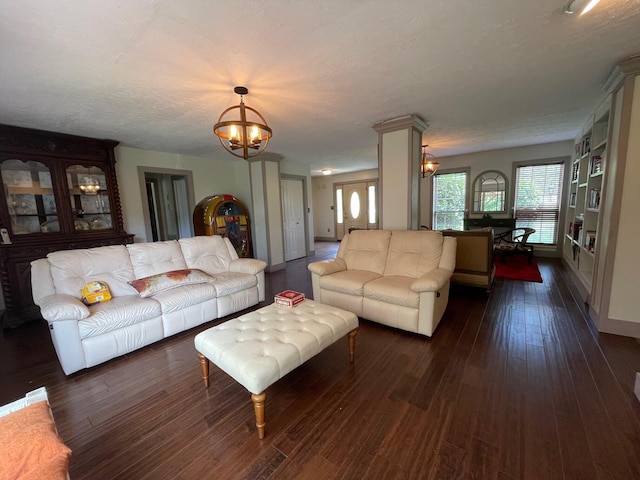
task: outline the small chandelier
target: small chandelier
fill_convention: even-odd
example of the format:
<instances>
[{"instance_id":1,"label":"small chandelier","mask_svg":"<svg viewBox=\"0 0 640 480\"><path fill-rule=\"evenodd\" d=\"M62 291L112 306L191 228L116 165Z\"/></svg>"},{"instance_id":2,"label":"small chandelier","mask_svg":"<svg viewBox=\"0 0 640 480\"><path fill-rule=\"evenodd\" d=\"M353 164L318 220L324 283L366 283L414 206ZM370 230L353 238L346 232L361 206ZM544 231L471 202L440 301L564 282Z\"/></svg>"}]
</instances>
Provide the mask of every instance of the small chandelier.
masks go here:
<instances>
[{"instance_id":1,"label":"small chandelier","mask_svg":"<svg viewBox=\"0 0 640 480\"><path fill-rule=\"evenodd\" d=\"M100 188L99 182L96 177L92 176L84 176L80 184L79 183L79 188L83 194L88 195L95 195L99 192Z\"/></svg>"},{"instance_id":2,"label":"small chandelier","mask_svg":"<svg viewBox=\"0 0 640 480\"><path fill-rule=\"evenodd\" d=\"M233 155L245 159L258 155L264 151L272 135L272 131L265 119L258 111L245 105L242 96L248 94L248 88L240 86L236 86L233 91L240 96L240 105L230 107L223 111L213 129L223 147ZM233 118L235 112L238 119Z\"/></svg>"},{"instance_id":3,"label":"small chandelier","mask_svg":"<svg viewBox=\"0 0 640 480\"><path fill-rule=\"evenodd\" d=\"M431 154L426 152L426 147L429 145L422 145L423 152L422 153L422 158L420 168L422 174L422 178L425 178L425 176L431 176L438 170L439 164L436 160L435 156Z\"/></svg>"}]
</instances>

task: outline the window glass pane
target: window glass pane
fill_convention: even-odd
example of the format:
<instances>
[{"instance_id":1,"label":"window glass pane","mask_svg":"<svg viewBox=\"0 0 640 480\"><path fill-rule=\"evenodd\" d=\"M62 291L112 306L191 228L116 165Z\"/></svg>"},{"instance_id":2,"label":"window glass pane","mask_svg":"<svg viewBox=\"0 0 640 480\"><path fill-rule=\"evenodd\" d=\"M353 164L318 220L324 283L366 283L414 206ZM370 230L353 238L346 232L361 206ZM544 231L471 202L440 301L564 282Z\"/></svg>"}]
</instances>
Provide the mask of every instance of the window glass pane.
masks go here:
<instances>
[{"instance_id":1,"label":"window glass pane","mask_svg":"<svg viewBox=\"0 0 640 480\"><path fill-rule=\"evenodd\" d=\"M343 222L344 215L343 214L342 193L342 188L337 188L336 191L336 220L338 224L342 224Z\"/></svg>"},{"instance_id":2,"label":"window glass pane","mask_svg":"<svg viewBox=\"0 0 640 480\"><path fill-rule=\"evenodd\" d=\"M371 184L368 188L368 224L376 224L376 207L375 186Z\"/></svg>"},{"instance_id":3,"label":"window glass pane","mask_svg":"<svg viewBox=\"0 0 640 480\"><path fill-rule=\"evenodd\" d=\"M516 227L526 227L533 228L537 231L529 237L529 242L554 245L557 241L559 212L561 202L563 173L564 169L562 164L549 164L545 165L533 165L516 168L515 206Z\"/></svg>"},{"instance_id":4,"label":"window glass pane","mask_svg":"<svg viewBox=\"0 0 640 480\"><path fill-rule=\"evenodd\" d=\"M350 213L352 218L354 219L358 219L360 214L360 199L358 194L359 193L355 191L351 193L350 202Z\"/></svg>"},{"instance_id":5,"label":"window glass pane","mask_svg":"<svg viewBox=\"0 0 640 480\"><path fill-rule=\"evenodd\" d=\"M36 161L23 161L15 159L3 161L1 172L8 210L10 217L10 234L19 235L33 233L48 233L60 231L57 213L57 207L53 193L50 170L43 164Z\"/></svg>"},{"instance_id":6,"label":"window glass pane","mask_svg":"<svg viewBox=\"0 0 640 480\"><path fill-rule=\"evenodd\" d=\"M489 170L479 174L474 183L473 200L473 213L498 212L505 212L506 208L506 179L500 171Z\"/></svg>"},{"instance_id":7,"label":"window glass pane","mask_svg":"<svg viewBox=\"0 0 640 480\"><path fill-rule=\"evenodd\" d=\"M504 192L496 191L490 192L481 192L481 210L485 212L498 212L504 209Z\"/></svg>"},{"instance_id":8,"label":"window glass pane","mask_svg":"<svg viewBox=\"0 0 640 480\"><path fill-rule=\"evenodd\" d=\"M74 227L76 231L91 230L100 230L112 228L112 222L105 175L101 168L95 167L87 167L80 165L67 166L66 172L71 208L74 214Z\"/></svg>"},{"instance_id":9,"label":"window glass pane","mask_svg":"<svg viewBox=\"0 0 640 480\"><path fill-rule=\"evenodd\" d=\"M466 172L451 173L435 174L433 181L433 229L436 230L448 229L463 230L463 224L464 214L466 207L466 194L467 176Z\"/></svg>"}]
</instances>

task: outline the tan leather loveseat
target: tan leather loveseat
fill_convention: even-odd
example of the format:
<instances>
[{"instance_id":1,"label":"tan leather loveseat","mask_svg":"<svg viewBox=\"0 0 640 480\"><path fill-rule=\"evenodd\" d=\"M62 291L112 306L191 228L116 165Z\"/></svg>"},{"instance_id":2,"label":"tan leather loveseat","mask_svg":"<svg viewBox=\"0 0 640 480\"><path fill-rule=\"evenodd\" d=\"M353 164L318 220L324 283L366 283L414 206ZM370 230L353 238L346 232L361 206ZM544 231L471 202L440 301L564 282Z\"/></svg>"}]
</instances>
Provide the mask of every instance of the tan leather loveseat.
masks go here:
<instances>
[{"instance_id":1,"label":"tan leather loveseat","mask_svg":"<svg viewBox=\"0 0 640 480\"><path fill-rule=\"evenodd\" d=\"M311 263L308 267L311 272L314 300L352 312L360 317L393 327L428 336L433 334L445 311L448 301L450 280L455 264L456 240L452 237L444 237L441 232L425 231L356 230L344 237L338 250L336 258L324 261Z\"/></svg>"}]
</instances>

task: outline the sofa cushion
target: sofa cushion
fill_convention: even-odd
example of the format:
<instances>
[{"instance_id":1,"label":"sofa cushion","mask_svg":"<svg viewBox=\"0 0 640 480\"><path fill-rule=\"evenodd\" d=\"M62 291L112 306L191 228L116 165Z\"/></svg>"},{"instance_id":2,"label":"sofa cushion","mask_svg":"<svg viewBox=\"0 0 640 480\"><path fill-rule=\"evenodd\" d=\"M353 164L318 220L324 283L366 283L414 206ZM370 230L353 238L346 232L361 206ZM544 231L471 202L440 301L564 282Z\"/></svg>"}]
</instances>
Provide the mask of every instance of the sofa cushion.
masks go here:
<instances>
[{"instance_id":1,"label":"sofa cushion","mask_svg":"<svg viewBox=\"0 0 640 480\"><path fill-rule=\"evenodd\" d=\"M364 285L364 297L370 299L392 304L415 308L419 308L419 294L412 291L410 287L414 280L413 278L405 276L388 276L386 275L369 282Z\"/></svg>"},{"instance_id":2,"label":"sofa cushion","mask_svg":"<svg viewBox=\"0 0 640 480\"><path fill-rule=\"evenodd\" d=\"M357 270L373 272L382 276L387 259L387 253L391 236L391 231L381 230L364 230L360 231L356 230L344 237L340 248L338 252L338 256L342 255L348 270Z\"/></svg>"},{"instance_id":3,"label":"sofa cushion","mask_svg":"<svg viewBox=\"0 0 640 480\"><path fill-rule=\"evenodd\" d=\"M215 286L211 283L199 283L197 284L185 285L164 291L153 296L153 299L159 303L164 314L187 308L193 305L202 303L217 296Z\"/></svg>"},{"instance_id":4,"label":"sofa cushion","mask_svg":"<svg viewBox=\"0 0 640 480\"><path fill-rule=\"evenodd\" d=\"M126 247L122 245L116 245L86 249L67 250L48 253L47 258L51 266L51 277L58 294L66 294L81 299L81 290L87 282L95 280L105 281L109 286L112 296L118 296L136 294L135 290L126 282L134 279L133 268Z\"/></svg>"},{"instance_id":5,"label":"sofa cushion","mask_svg":"<svg viewBox=\"0 0 640 480\"><path fill-rule=\"evenodd\" d=\"M152 318L159 317L162 313L160 304L152 298L141 298L137 295L114 297L110 302L97 304L88 308L91 313L89 317L78 322L78 326L80 338L86 338L114 331Z\"/></svg>"},{"instance_id":6,"label":"sofa cushion","mask_svg":"<svg viewBox=\"0 0 640 480\"><path fill-rule=\"evenodd\" d=\"M257 279L255 275L233 272L224 272L215 275L216 280L214 286L216 291L217 297L221 297L245 290L253 287L257 285Z\"/></svg>"},{"instance_id":7,"label":"sofa cushion","mask_svg":"<svg viewBox=\"0 0 640 480\"><path fill-rule=\"evenodd\" d=\"M182 286L194 284L212 283L215 279L198 269L180 269L137 279L129 282L138 292L141 297L144 298L155 295L161 292Z\"/></svg>"},{"instance_id":8,"label":"sofa cushion","mask_svg":"<svg viewBox=\"0 0 640 480\"><path fill-rule=\"evenodd\" d=\"M319 278L320 286L323 289L351 295L363 296L364 288L365 284L382 276L371 271L351 270L347 270L334 273L330 275L323 276Z\"/></svg>"},{"instance_id":9,"label":"sofa cushion","mask_svg":"<svg viewBox=\"0 0 640 480\"><path fill-rule=\"evenodd\" d=\"M443 237L440 232L432 231L393 231L389 244L389 250L384 271L384 276L392 276L397 275L418 278L439 266L443 245Z\"/></svg>"},{"instance_id":10,"label":"sofa cushion","mask_svg":"<svg viewBox=\"0 0 640 480\"><path fill-rule=\"evenodd\" d=\"M184 269L188 268L177 240L172 241L141 243L130 244L126 246L130 256L134 274L134 278L141 278L170 271Z\"/></svg>"},{"instance_id":11,"label":"sofa cushion","mask_svg":"<svg viewBox=\"0 0 640 480\"><path fill-rule=\"evenodd\" d=\"M214 274L229 271L229 264L238 256L229 251L229 246L223 237L216 236L199 236L188 238L180 239L179 243L188 268L198 268L210 274Z\"/></svg>"}]
</instances>

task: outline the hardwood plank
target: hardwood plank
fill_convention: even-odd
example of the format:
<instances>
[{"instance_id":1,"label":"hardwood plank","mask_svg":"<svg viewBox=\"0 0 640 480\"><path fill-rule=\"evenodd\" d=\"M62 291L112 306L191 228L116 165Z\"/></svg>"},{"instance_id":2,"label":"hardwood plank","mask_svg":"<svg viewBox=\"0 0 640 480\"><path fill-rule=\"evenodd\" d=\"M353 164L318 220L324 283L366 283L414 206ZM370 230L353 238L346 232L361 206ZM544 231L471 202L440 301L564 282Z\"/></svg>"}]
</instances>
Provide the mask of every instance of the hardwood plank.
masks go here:
<instances>
[{"instance_id":1,"label":"hardwood plank","mask_svg":"<svg viewBox=\"0 0 640 480\"><path fill-rule=\"evenodd\" d=\"M47 387L60 434L73 450L69 474L74 480L100 478L136 479L213 478L238 479L351 479L362 478L403 479L482 478L506 480L523 479L595 479L640 478L640 404L632 393L636 370L640 372L640 345L636 340L597 333L559 261L538 259L544 284L497 280L489 297L481 289L453 286L445 315L432 339L361 320L354 367L349 365L346 341L336 343L271 386L267 393L267 436L261 442L257 437L249 394L224 372L212 367L210 388L205 390L201 380L192 337L227 318L206 324L125 356L66 377L58 365L45 322L32 323L0 335L0 403L6 403L41 385ZM331 257L338 245L316 243L317 257L288 262L286 270L267 275L267 297L290 287L312 294L307 262Z\"/></svg>"}]
</instances>

